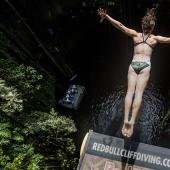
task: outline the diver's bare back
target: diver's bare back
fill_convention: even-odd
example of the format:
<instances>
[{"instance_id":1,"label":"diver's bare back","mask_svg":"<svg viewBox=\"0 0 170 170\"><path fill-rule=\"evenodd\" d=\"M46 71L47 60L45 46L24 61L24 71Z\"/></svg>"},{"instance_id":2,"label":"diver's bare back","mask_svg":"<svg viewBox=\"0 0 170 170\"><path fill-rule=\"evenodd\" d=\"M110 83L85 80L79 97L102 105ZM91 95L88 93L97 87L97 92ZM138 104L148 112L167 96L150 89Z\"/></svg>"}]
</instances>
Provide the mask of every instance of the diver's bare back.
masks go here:
<instances>
[{"instance_id":1,"label":"diver's bare back","mask_svg":"<svg viewBox=\"0 0 170 170\"><path fill-rule=\"evenodd\" d=\"M134 50L133 59L137 61L150 61L151 56L152 54L153 48L157 43L156 39L155 41L155 36L152 34L147 37L148 36L141 34L143 33L137 33L137 35L133 37L134 45ZM146 40L146 42L143 42L143 40Z\"/></svg>"}]
</instances>

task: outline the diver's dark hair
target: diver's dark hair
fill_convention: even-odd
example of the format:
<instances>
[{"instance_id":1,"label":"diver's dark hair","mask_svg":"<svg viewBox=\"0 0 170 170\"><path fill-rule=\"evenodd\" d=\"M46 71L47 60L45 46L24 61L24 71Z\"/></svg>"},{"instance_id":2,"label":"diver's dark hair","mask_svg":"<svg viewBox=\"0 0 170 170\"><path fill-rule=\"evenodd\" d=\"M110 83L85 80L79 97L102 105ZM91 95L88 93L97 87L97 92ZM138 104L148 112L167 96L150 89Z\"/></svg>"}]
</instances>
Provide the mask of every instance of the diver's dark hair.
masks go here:
<instances>
[{"instance_id":1,"label":"diver's dark hair","mask_svg":"<svg viewBox=\"0 0 170 170\"><path fill-rule=\"evenodd\" d=\"M156 17L156 11L155 13L156 8L151 8L153 9L147 9L147 10L144 17L142 19L142 24L147 24L149 28L150 27L155 25Z\"/></svg>"}]
</instances>

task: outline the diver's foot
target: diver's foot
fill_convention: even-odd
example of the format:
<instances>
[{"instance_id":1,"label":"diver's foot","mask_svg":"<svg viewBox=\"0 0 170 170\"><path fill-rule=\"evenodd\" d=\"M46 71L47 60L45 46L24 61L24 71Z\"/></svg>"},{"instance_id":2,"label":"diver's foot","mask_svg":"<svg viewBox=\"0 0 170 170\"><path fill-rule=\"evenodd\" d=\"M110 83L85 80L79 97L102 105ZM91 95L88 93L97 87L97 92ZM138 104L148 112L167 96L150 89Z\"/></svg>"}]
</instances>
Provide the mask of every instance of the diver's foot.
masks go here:
<instances>
[{"instance_id":1,"label":"diver's foot","mask_svg":"<svg viewBox=\"0 0 170 170\"><path fill-rule=\"evenodd\" d=\"M122 133L124 137L128 137L128 138L132 136L133 134L134 122L130 121L125 121L122 128Z\"/></svg>"},{"instance_id":2,"label":"diver's foot","mask_svg":"<svg viewBox=\"0 0 170 170\"><path fill-rule=\"evenodd\" d=\"M129 125L129 121L125 121L122 128L122 133L124 137L127 137L128 133Z\"/></svg>"},{"instance_id":3,"label":"diver's foot","mask_svg":"<svg viewBox=\"0 0 170 170\"><path fill-rule=\"evenodd\" d=\"M128 137L131 137L133 135L134 127L134 123L135 122L131 121L129 122L130 126L128 133Z\"/></svg>"}]
</instances>

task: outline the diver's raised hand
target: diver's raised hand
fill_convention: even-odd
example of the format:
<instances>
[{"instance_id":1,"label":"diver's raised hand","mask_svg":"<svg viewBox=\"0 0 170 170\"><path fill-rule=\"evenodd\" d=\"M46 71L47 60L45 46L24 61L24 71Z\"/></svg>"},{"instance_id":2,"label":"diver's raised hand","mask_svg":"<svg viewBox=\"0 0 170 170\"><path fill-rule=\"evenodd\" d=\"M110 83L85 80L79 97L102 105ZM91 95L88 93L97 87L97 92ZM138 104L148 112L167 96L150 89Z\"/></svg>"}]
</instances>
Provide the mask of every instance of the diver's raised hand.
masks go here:
<instances>
[{"instance_id":1,"label":"diver's raised hand","mask_svg":"<svg viewBox=\"0 0 170 170\"><path fill-rule=\"evenodd\" d=\"M97 10L99 15L100 15L101 19L100 22L101 22L105 19L107 14L107 10L105 10L101 8L100 8Z\"/></svg>"}]
</instances>

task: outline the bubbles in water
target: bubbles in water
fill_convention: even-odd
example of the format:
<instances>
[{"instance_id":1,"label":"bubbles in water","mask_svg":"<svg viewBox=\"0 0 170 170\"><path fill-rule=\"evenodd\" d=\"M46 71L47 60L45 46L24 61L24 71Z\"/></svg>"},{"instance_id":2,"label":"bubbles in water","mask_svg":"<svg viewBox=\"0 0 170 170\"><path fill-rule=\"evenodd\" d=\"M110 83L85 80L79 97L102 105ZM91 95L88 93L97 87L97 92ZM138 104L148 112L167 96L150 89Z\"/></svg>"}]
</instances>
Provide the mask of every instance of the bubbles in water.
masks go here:
<instances>
[{"instance_id":1,"label":"bubbles in water","mask_svg":"<svg viewBox=\"0 0 170 170\"><path fill-rule=\"evenodd\" d=\"M158 140L162 129L161 124L161 122L166 112L166 104L165 99L161 94L158 89L157 89L152 85L146 89L143 96L143 100L139 115L139 117L136 122L134 131L133 140L140 142L151 144L155 144ZM126 93L126 88L124 87L119 87L121 88L115 90L111 92L106 90L105 95L104 95L100 97L96 100L92 102L91 108L92 116L92 125L93 130L97 132L115 136L122 137L121 132L122 123L123 119L124 98Z\"/></svg>"}]
</instances>

